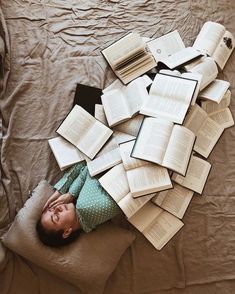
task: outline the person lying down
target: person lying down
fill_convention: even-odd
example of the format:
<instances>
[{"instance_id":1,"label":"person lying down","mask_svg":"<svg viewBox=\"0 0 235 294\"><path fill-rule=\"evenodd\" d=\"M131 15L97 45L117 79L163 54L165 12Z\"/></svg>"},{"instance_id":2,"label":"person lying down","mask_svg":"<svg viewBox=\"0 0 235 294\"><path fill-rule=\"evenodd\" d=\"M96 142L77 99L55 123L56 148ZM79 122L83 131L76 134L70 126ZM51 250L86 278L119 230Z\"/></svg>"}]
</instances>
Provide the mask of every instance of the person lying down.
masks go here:
<instances>
[{"instance_id":1,"label":"person lying down","mask_svg":"<svg viewBox=\"0 0 235 294\"><path fill-rule=\"evenodd\" d=\"M36 225L39 238L45 245L56 247L65 245L70 243L76 239L80 234L82 230L87 233L94 229L100 224L109 220L120 213L120 209L116 203L106 191L101 186L97 178L90 176L88 169L84 160L83 162L76 164L70 168L58 182L54 185L55 191L52 196L48 199L43 208L42 214Z\"/></svg>"}]
</instances>

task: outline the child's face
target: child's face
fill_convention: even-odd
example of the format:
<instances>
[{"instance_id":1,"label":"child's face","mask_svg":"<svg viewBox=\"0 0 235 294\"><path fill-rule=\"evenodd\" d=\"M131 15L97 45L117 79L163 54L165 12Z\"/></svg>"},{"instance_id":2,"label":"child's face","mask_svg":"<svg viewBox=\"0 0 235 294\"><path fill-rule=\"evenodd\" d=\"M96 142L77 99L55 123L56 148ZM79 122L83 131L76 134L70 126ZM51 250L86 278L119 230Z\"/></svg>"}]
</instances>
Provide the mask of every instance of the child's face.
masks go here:
<instances>
[{"instance_id":1,"label":"child's face","mask_svg":"<svg viewBox=\"0 0 235 294\"><path fill-rule=\"evenodd\" d=\"M41 218L41 222L44 228L48 230L58 231L58 230L62 229L63 231L72 227L76 224L77 220L76 209L73 203L70 203L66 204L59 204L54 207L52 207L43 212Z\"/></svg>"}]
</instances>

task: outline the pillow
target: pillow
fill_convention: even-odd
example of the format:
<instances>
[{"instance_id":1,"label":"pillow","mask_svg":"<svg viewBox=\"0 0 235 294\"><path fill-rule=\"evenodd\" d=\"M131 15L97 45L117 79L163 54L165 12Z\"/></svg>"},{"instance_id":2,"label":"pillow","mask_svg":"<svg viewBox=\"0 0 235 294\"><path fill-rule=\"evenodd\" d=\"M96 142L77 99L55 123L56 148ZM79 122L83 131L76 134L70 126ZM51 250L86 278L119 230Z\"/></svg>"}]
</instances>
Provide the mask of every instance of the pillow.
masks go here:
<instances>
[{"instance_id":1,"label":"pillow","mask_svg":"<svg viewBox=\"0 0 235 294\"><path fill-rule=\"evenodd\" d=\"M64 279L78 287L82 293L102 293L104 289L106 281L110 275L115 269L120 258L124 252L131 244L135 238L134 233L125 229L116 226L110 222L98 226L96 230L89 233L82 233L76 241L64 247L56 248L51 248L42 244L38 238L35 227L36 223L39 218L44 204L49 197L53 192L53 188L49 185L47 181L41 181L23 207L19 212L9 230L2 238L3 244L10 249L20 255L61 278Z\"/></svg>"}]
</instances>

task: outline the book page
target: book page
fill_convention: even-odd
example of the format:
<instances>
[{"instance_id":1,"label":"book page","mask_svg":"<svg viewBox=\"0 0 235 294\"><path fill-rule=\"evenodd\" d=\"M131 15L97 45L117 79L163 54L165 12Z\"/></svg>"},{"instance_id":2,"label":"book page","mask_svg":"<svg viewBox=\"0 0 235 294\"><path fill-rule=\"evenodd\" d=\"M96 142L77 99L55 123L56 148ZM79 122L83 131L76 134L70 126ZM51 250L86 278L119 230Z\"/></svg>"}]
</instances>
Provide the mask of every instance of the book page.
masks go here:
<instances>
[{"instance_id":1,"label":"book page","mask_svg":"<svg viewBox=\"0 0 235 294\"><path fill-rule=\"evenodd\" d=\"M102 147L107 141L112 134L114 132L97 120L95 120L95 122L90 129L87 129L85 134L77 145L78 149L79 149L91 159L93 159L98 152L99 152Z\"/></svg>"},{"instance_id":2,"label":"book page","mask_svg":"<svg viewBox=\"0 0 235 294\"><path fill-rule=\"evenodd\" d=\"M207 54L210 56L212 55L216 48L219 44L225 32L225 30L224 26L218 23L209 21L205 23L204 23L193 45L194 48L199 50L205 54Z\"/></svg>"},{"instance_id":3,"label":"book page","mask_svg":"<svg viewBox=\"0 0 235 294\"><path fill-rule=\"evenodd\" d=\"M85 110L81 107L77 105L76 104L59 127L56 132L66 139L74 145L77 146L78 143L86 133L92 126L95 123L96 119Z\"/></svg>"},{"instance_id":4,"label":"book page","mask_svg":"<svg viewBox=\"0 0 235 294\"><path fill-rule=\"evenodd\" d=\"M170 190L160 192L155 196L151 199L151 201L167 211L179 218L182 219L186 211L187 207L188 207L193 196L194 192L182 186L175 183L173 189L168 189Z\"/></svg>"},{"instance_id":5,"label":"book page","mask_svg":"<svg viewBox=\"0 0 235 294\"><path fill-rule=\"evenodd\" d=\"M207 158L217 142L221 135L224 130L224 128L210 118L208 117L202 125L197 134L197 136L193 150L194 150L200 154L204 157Z\"/></svg>"},{"instance_id":6,"label":"book page","mask_svg":"<svg viewBox=\"0 0 235 294\"><path fill-rule=\"evenodd\" d=\"M118 79L115 80L115 81L110 84L110 85L106 87L102 90L103 94L105 94L110 91L115 90L120 90L122 91L125 87L125 85Z\"/></svg>"},{"instance_id":7,"label":"book page","mask_svg":"<svg viewBox=\"0 0 235 294\"><path fill-rule=\"evenodd\" d=\"M160 61L168 67L168 68L173 69L196 58L197 57L201 56L201 53L195 49L191 47L187 47L182 49L181 50L174 53L168 57L164 59L163 59Z\"/></svg>"},{"instance_id":8,"label":"book page","mask_svg":"<svg viewBox=\"0 0 235 294\"><path fill-rule=\"evenodd\" d=\"M98 157L87 163L87 165L89 172L91 176L94 176L114 166L118 164L122 161L120 153L119 148L117 148L115 149L110 151Z\"/></svg>"},{"instance_id":9,"label":"book page","mask_svg":"<svg viewBox=\"0 0 235 294\"><path fill-rule=\"evenodd\" d=\"M191 101L191 105L194 105L195 104L198 97L199 92L200 90L202 79L203 78L202 74L196 73L187 72L185 73L184 73L180 76L190 79L195 80L197 81L197 85L195 90Z\"/></svg>"},{"instance_id":10,"label":"book page","mask_svg":"<svg viewBox=\"0 0 235 294\"><path fill-rule=\"evenodd\" d=\"M121 90L115 90L117 89L110 91L109 91L101 96L101 98L105 113L109 126L113 126L131 117L131 115L129 111L128 106L126 102L126 98Z\"/></svg>"},{"instance_id":11,"label":"book page","mask_svg":"<svg viewBox=\"0 0 235 294\"><path fill-rule=\"evenodd\" d=\"M219 44L214 52L212 56L215 61L216 61L220 68L221 69L223 69L229 57L234 49L235 45L235 40L232 34L228 31L226 31L221 40Z\"/></svg>"},{"instance_id":12,"label":"book page","mask_svg":"<svg viewBox=\"0 0 235 294\"><path fill-rule=\"evenodd\" d=\"M187 188L200 194L201 194L205 185L211 166L211 164L205 160L204 160L193 155L190 160L188 169L186 174L185 177L182 176L176 173L173 173L172 178L172 180L181 185Z\"/></svg>"},{"instance_id":13,"label":"book page","mask_svg":"<svg viewBox=\"0 0 235 294\"><path fill-rule=\"evenodd\" d=\"M118 202L119 207L120 207L126 216L128 218L132 217L140 208L144 206L144 204L148 202L155 194L151 194L144 196L136 198L133 198L130 192L127 195Z\"/></svg>"},{"instance_id":14,"label":"book page","mask_svg":"<svg viewBox=\"0 0 235 294\"><path fill-rule=\"evenodd\" d=\"M166 211L162 211L155 219L150 226L147 227L143 232L144 236L149 240L156 249L161 250L163 247L180 229L184 225L183 222L176 217Z\"/></svg>"},{"instance_id":15,"label":"book page","mask_svg":"<svg viewBox=\"0 0 235 294\"><path fill-rule=\"evenodd\" d=\"M95 115L94 113L95 118L101 122L105 125L108 126L108 124L104 110L103 105L101 104L95 104Z\"/></svg>"},{"instance_id":16,"label":"book page","mask_svg":"<svg viewBox=\"0 0 235 294\"><path fill-rule=\"evenodd\" d=\"M210 83L204 90L200 92L199 97L200 98L202 98L210 100L214 102L220 103L225 94L228 89L230 85L230 83L226 81L217 79L216 79Z\"/></svg>"},{"instance_id":17,"label":"book page","mask_svg":"<svg viewBox=\"0 0 235 294\"><path fill-rule=\"evenodd\" d=\"M115 141L118 145L124 142L125 142L136 139L136 137L129 134L125 133L115 130L114 131L113 135L115 140Z\"/></svg>"},{"instance_id":18,"label":"book page","mask_svg":"<svg viewBox=\"0 0 235 294\"><path fill-rule=\"evenodd\" d=\"M185 118L184 125L184 126L190 130L196 135L198 134L200 128L207 118L207 114L198 104L194 104L196 105L191 106Z\"/></svg>"},{"instance_id":19,"label":"book page","mask_svg":"<svg viewBox=\"0 0 235 294\"><path fill-rule=\"evenodd\" d=\"M96 155L95 158L107 153L108 152L115 149L119 147L118 143L117 143L115 138L114 133L113 133L106 143L103 146L100 150Z\"/></svg>"},{"instance_id":20,"label":"book page","mask_svg":"<svg viewBox=\"0 0 235 294\"><path fill-rule=\"evenodd\" d=\"M195 140L195 136L193 132L186 128L182 126L176 125L174 125L172 133L167 147L162 165L183 175L185 175L186 171L192 151Z\"/></svg>"},{"instance_id":21,"label":"book page","mask_svg":"<svg viewBox=\"0 0 235 294\"><path fill-rule=\"evenodd\" d=\"M69 167L74 164L84 160L86 156L81 152L73 145L61 137L57 137L48 140L49 145L61 170L63 170Z\"/></svg>"},{"instance_id":22,"label":"book page","mask_svg":"<svg viewBox=\"0 0 235 294\"><path fill-rule=\"evenodd\" d=\"M131 155L133 157L150 161L158 164L162 164L165 153L170 137L173 127L173 123L166 120L162 120L158 118L151 118L147 117L149 118L145 118L141 127L132 152Z\"/></svg>"},{"instance_id":23,"label":"book page","mask_svg":"<svg viewBox=\"0 0 235 294\"><path fill-rule=\"evenodd\" d=\"M100 176L99 181L101 185L117 203L130 192L130 191L127 179L126 172L122 164L121 163L115 166L101 177Z\"/></svg>"},{"instance_id":24,"label":"book page","mask_svg":"<svg viewBox=\"0 0 235 294\"><path fill-rule=\"evenodd\" d=\"M131 152L135 143L135 140L133 140L126 142L119 144L120 154L125 170L129 170L132 169L137 168L144 165L149 164L149 162L131 157Z\"/></svg>"},{"instance_id":25,"label":"book page","mask_svg":"<svg viewBox=\"0 0 235 294\"><path fill-rule=\"evenodd\" d=\"M212 58L208 57L201 59L201 62L192 68L191 67L190 72L202 74L201 86L200 84L200 90L202 90L208 85L217 77L218 73L218 69L216 64Z\"/></svg>"},{"instance_id":26,"label":"book page","mask_svg":"<svg viewBox=\"0 0 235 294\"><path fill-rule=\"evenodd\" d=\"M163 59L184 48L185 48L185 46L177 30L175 30L163 36L162 36L148 42L147 41L147 46L157 62L162 60Z\"/></svg>"},{"instance_id":27,"label":"book page","mask_svg":"<svg viewBox=\"0 0 235 294\"><path fill-rule=\"evenodd\" d=\"M203 109L209 114L216 111L221 110L229 106L231 101L231 91L229 90L227 90L224 96L220 102L221 103L218 103L210 101L201 101L201 105L202 109Z\"/></svg>"},{"instance_id":28,"label":"book page","mask_svg":"<svg viewBox=\"0 0 235 294\"><path fill-rule=\"evenodd\" d=\"M132 217L127 220L133 225L141 232L143 232L160 214L163 210L159 207L158 207L149 201L144 205L144 206L135 213Z\"/></svg>"},{"instance_id":29,"label":"book page","mask_svg":"<svg viewBox=\"0 0 235 294\"><path fill-rule=\"evenodd\" d=\"M137 115L130 119L125 122L119 124L112 129L115 130L128 134L129 134L135 137L136 137L139 131L139 130L144 118L144 116L140 114Z\"/></svg>"},{"instance_id":30,"label":"book page","mask_svg":"<svg viewBox=\"0 0 235 294\"><path fill-rule=\"evenodd\" d=\"M214 121L219 124L219 125L225 129L230 127L234 125L234 120L231 112L229 108L228 107L223 109L222 109L215 112L209 114L209 117Z\"/></svg>"},{"instance_id":31,"label":"book page","mask_svg":"<svg viewBox=\"0 0 235 294\"><path fill-rule=\"evenodd\" d=\"M127 171L127 177L131 193L133 197L137 197L148 194L160 191L171 188L173 186L172 185L167 169L158 165L148 163L150 164L146 165L133 169Z\"/></svg>"},{"instance_id":32,"label":"book page","mask_svg":"<svg viewBox=\"0 0 235 294\"><path fill-rule=\"evenodd\" d=\"M150 97L143 104L141 108L140 113L151 116L163 118L176 123L182 124L183 121L197 85L197 81L187 79L170 75L161 74L157 74L154 80L149 93Z\"/></svg>"}]
</instances>

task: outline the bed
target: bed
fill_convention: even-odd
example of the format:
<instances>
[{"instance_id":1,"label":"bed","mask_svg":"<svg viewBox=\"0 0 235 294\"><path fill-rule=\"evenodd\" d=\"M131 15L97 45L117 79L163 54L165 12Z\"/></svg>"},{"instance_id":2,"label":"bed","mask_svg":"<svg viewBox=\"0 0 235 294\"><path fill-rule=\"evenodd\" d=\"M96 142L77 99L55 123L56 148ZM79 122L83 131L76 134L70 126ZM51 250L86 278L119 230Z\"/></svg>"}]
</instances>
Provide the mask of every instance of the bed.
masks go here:
<instances>
[{"instance_id":1,"label":"bed","mask_svg":"<svg viewBox=\"0 0 235 294\"><path fill-rule=\"evenodd\" d=\"M49 148L48 139L56 136L55 130L71 108L77 83L103 88L111 83L116 78L102 56L100 51L129 31L137 31L141 36L158 37L177 28L186 46L191 46L204 22L209 20L219 22L235 35L235 2L231 0L194 0L128 1L38 0L1 0L0 47L1 67L0 80L0 153L1 157L0 210L0 234L2 235L8 230L18 211L22 208L28 197L30 191L43 179L54 182L60 177L61 173ZM116 267L107 280L103 293L112 294L203 293L235 293L235 244L234 240L235 220L235 128L231 127L225 131L209 158L212 168L202 196L195 194L183 220L185 226L161 251L157 251L122 215L112 221L116 224L135 233L136 239L121 257ZM0 243L0 265L1 293L46 293L55 292L60 294L81 292L75 286L57 277L9 250ZM235 81L234 77L235 57L233 52L219 78L230 81L232 98L235 96ZM235 116L235 104L233 98L229 108Z\"/></svg>"}]
</instances>

